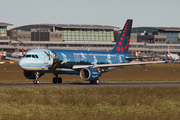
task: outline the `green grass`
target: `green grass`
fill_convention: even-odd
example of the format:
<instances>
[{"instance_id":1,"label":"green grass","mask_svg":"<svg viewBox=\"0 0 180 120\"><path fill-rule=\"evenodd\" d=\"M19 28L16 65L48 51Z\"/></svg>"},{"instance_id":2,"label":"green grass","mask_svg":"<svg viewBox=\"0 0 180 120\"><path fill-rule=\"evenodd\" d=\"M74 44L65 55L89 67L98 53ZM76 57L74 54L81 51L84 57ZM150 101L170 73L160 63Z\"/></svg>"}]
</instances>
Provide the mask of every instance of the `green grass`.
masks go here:
<instances>
[{"instance_id":1,"label":"green grass","mask_svg":"<svg viewBox=\"0 0 180 120\"><path fill-rule=\"evenodd\" d=\"M89 120L119 119L148 120L157 119L161 120L178 119L180 118L180 97L179 95L180 91L180 87L115 87L93 88L89 88L85 87L79 88L59 87L45 87L37 88L39 87L29 88L23 88L11 87L13 88L2 87L0 90L0 119L19 120L29 119L31 120L58 119L66 119L75 120L73 119L82 120L86 119Z\"/></svg>"},{"instance_id":2,"label":"green grass","mask_svg":"<svg viewBox=\"0 0 180 120\"><path fill-rule=\"evenodd\" d=\"M138 65L134 66L126 66L125 69L121 69L121 68L105 73L104 72L100 78L99 77L100 81L179 81L180 79L180 64L150 64L146 66L148 67L142 67ZM32 82L32 80L30 79L25 78L23 74L23 70L19 68L18 64L17 63L13 64L11 64L5 63L7 64L0 65L0 81L1 83L14 82ZM66 75L60 74L59 77L62 77L63 81L68 81L72 82L83 81L80 77L79 75ZM39 79L41 83L42 82L51 82L53 77L56 77L51 73L47 73Z\"/></svg>"}]
</instances>

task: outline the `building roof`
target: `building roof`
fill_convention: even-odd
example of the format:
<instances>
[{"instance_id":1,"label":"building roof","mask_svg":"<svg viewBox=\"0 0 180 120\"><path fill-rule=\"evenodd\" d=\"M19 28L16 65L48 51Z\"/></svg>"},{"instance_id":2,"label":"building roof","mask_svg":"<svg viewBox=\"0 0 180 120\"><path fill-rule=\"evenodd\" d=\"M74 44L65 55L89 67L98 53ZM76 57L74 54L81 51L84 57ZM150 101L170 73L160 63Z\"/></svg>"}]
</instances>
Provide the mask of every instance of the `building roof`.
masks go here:
<instances>
[{"instance_id":1,"label":"building roof","mask_svg":"<svg viewBox=\"0 0 180 120\"><path fill-rule=\"evenodd\" d=\"M39 26L41 28L43 26L47 26L61 28L68 28L83 29L119 29L119 27L112 26L100 25L83 25L69 24L30 24L32 25L28 25L20 26L15 28L9 29L12 30L17 29L22 27L35 26Z\"/></svg>"},{"instance_id":2,"label":"building roof","mask_svg":"<svg viewBox=\"0 0 180 120\"><path fill-rule=\"evenodd\" d=\"M119 27L112 26L102 25L83 25L69 24L43 24L46 25L53 26L63 28L87 28L92 29L90 28L104 29L119 29Z\"/></svg>"},{"instance_id":3,"label":"building roof","mask_svg":"<svg viewBox=\"0 0 180 120\"><path fill-rule=\"evenodd\" d=\"M154 29L165 31L180 31L180 27L134 27L131 29L136 29L140 28L147 29L149 28Z\"/></svg>"},{"instance_id":4,"label":"building roof","mask_svg":"<svg viewBox=\"0 0 180 120\"><path fill-rule=\"evenodd\" d=\"M6 23L0 22L0 26L12 26L13 24Z\"/></svg>"}]
</instances>

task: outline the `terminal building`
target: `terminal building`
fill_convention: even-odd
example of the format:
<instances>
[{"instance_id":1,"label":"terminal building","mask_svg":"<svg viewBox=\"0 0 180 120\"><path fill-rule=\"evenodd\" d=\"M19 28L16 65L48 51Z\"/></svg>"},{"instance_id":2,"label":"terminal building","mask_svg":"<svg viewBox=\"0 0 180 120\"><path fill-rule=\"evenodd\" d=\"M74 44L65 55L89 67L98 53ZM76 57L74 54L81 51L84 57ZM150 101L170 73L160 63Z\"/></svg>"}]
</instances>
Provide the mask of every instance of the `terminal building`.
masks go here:
<instances>
[{"instance_id":1,"label":"terminal building","mask_svg":"<svg viewBox=\"0 0 180 120\"><path fill-rule=\"evenodd\" d=\"M72 25L54 24L37 24L35 25L29 25L17 27L12 29L8 30L8 36L10 36L12 40L13 39L23 41L51 41L55 42L70 41L114 41L114 29L118 29L118 27L111 26L97 25Z\"/></svg>"},{"instance_id":2,"label":"terminal building","mask_svg":"<svg viewBox=\"0 0 180 120\"><path fill-rule=\"evenodd\" d=\"M80 25L50 24L35 24L31 25L27 25L13 28L7 31L6 27L6 40L0 40L0 51L6 51L8 55L16 51L22 51L23 47L26 50L36 48L44 48L48 44L49 48L68 49L73 49L96 50L104 50L108 51L112 49L119 36L121 32L120 28L115 26L95 25ZM180 28L154 27L133 27L130 39L130 52L133 53L138 51L144 53L153 55L158 54L167 54L167 45L168 43L171 52L180 54L180 43L179 45L180 37ZM7 24L10 25L12 24Z\"/></svg>"},{"instance_id":3,"label":"terminal building","mask_svg":"<svg viewBox=\"0 0 180 120\"><path fill-rule=\"evenodd\" d=\"M132 28L132 33L137 34L137 42L153 43L157 43L164 44L166 43L171 44L180 44L180 27L136 27Z\"/></svg>"},{"instance_id":4,"label":"terminal building","mask_svg":"<svg viewBox=\"0 0 180 120\"><path fill-rule=\"evenodd\" d=\"M0 22L0 39L8 39L7 34L7 26L12 26L12 24Z\"/></svg>"}]
</instances>

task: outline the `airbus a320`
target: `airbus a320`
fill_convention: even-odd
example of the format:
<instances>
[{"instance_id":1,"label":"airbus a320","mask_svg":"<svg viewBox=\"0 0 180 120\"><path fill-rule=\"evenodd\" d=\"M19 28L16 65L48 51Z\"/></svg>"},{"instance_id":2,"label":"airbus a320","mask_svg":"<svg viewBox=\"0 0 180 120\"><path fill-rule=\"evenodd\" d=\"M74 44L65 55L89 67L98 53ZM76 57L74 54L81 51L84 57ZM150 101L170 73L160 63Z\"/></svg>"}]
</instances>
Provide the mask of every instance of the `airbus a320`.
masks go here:
<instances>
[{"instance_id":1,"label":"airbus a320","mask_svg":"<svg viewBox=\"0 0 180 120\"><path fill-rule=\"evenodd\" d=\"M24 55L19 61L19 67L24 70L24 76L29 79L34 79L33 84L38 84L39 82L38 78L42 76L46 73L52 73L56 76L52 79L53 83L62 83L62 78L57 75L64 74L73 74L80 75L80 76L83 80L88 81L92 84L99 84L99 78L102 74L103 73L116 69L120 67L124 68L124 66L136 65L140 65L144 66L145 64L158 63L162 63L165 61L141 62L130 62L134 59L138 59L137 58L130 54L128 54L129 45L130 41L130 37L132 24L132 21L134 20L128 19L125 24L123 29L114 47L111 51L100 51L76 50L54 49L34 49L30 50L24 54Z\"/></svg>"}]
</instances>

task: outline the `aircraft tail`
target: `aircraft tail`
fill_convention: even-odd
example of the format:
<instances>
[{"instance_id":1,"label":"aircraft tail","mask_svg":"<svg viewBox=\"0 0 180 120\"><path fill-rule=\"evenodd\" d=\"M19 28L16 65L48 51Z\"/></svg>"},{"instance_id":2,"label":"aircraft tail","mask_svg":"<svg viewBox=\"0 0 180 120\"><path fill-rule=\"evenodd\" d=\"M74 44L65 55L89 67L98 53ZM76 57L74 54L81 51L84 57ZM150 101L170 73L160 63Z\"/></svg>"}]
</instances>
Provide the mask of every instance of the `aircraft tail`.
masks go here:
<instances>
[{"instance_id":1,"label":"aircraft tail","mask_svg":"<svg viewBox=\"0 0 180 120\"><path fill-rule=\"evenodd\" d=\"M170 55L169 45L167 45L168 47L168 54Z\"/></svg>"},{"instance_id":2,"label":"aircraft tail","mask_svg":"<svg viewBox=\"0 0 180 120\"><path fill-rule=\"evenodd\" d=\"M126 24L125 24L123 29L117 41L115 46L114 47L111 51L111 52L120 53L128 53L130 38L130 37L132 25L133 20L132 19L128 19L126 22Z\"/></svg>"}]
</instances>

